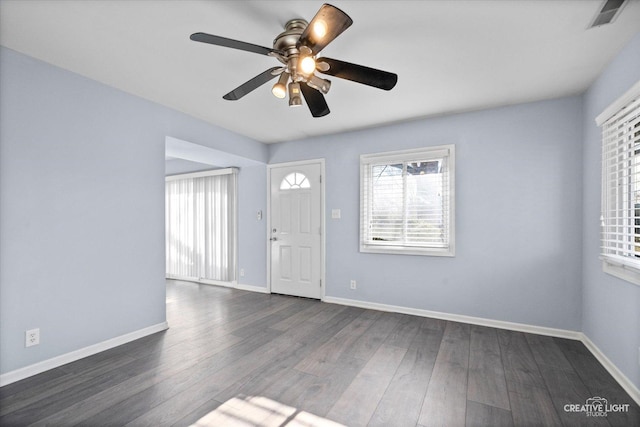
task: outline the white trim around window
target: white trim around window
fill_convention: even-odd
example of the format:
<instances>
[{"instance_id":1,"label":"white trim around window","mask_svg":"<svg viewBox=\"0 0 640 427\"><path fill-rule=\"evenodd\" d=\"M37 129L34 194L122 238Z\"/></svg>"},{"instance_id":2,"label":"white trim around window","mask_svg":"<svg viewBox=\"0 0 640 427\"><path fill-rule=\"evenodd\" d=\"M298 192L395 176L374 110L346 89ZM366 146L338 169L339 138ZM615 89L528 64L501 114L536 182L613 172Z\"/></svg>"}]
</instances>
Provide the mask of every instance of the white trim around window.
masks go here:
<instances>
[{"instance_id":1,"label":"white trim around window","mask_svg":"<svg viewBox=\"0 0 640 427\"><path fill-rule=\"evenodd\" d=\"M414 255L441 256L455 256L455 148L453 144L416 149L360 155L360 252Z\"/></svg>"},{"instance_id":2,"label":"white trim around window","mask_svg":"<svg viewBox=\"0 0 640 427\"><path fill-rule=\"evenodd\" d=\"M602 199L601 222L601 258L604 272L640 286L640 81L603 111L596 119L596 123L602 127Z\"/></svg>"}]
</instances>

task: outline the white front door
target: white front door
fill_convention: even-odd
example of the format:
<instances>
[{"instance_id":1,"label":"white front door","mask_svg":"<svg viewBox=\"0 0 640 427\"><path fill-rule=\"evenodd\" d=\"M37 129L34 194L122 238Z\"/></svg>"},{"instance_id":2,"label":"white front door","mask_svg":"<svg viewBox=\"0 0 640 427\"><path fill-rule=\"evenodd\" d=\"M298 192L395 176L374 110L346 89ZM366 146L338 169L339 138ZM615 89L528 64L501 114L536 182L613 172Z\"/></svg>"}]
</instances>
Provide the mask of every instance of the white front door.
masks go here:
<instances>
[{"instance_id":1,"label":"white front door","mask_svg":"<svg viewBox=\"0 0 640 427\"><path fill-rule=\"evenodd\" d=\"M321 290L322 240L321 163L317 162L310 163L278 166L270 166L270 250L271 292L320 299L322 294Z\"/></svg>"}]
</instances>

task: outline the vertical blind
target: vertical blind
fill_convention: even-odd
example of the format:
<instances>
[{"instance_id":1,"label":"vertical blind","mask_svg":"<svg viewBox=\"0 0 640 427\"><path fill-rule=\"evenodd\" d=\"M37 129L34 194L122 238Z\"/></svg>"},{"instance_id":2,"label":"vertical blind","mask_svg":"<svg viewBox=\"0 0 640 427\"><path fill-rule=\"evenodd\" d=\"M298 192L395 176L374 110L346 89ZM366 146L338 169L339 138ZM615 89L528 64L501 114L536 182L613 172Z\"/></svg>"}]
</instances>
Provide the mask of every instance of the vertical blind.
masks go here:
<instances>
[{"instance_id":1,"label":"vertical blind","mask_svg":"<svg viewBox=\"0 0 640 427\"><path fill-rule=\"evenodd\" d=\"M601 251L603 258L613 262L640 268L640 97L637 97L623 107L602 125L603 138L602 153L602 206Z\"/></svg>"},{"instance_id":2,"label":"vertical blind","mask_svg":"<svg viewBox=\"0 0 640 427\"><path fill-rule=\"evenodd\" d=\"M378 246L393 247L447 249L450 244L451 229L450 216L451 199L448 149L436 149L422 153L394 154L385 158L384 153L377 156L363 156L361 163L362 173L361 244L370 248Z\"/></svg>"},{"instance_id":3,"label":"vertical blind","mask_svg":"<svg viewBox=\"0 0 640 427\"><path fill-rule=\"evenodd\" d=\"M225 169L215 175L198 177L168 177L166 184L166 277L196 280L204 280L226 282L233 282L236 278L236 169Z\"/></svg>"}]
</instances>

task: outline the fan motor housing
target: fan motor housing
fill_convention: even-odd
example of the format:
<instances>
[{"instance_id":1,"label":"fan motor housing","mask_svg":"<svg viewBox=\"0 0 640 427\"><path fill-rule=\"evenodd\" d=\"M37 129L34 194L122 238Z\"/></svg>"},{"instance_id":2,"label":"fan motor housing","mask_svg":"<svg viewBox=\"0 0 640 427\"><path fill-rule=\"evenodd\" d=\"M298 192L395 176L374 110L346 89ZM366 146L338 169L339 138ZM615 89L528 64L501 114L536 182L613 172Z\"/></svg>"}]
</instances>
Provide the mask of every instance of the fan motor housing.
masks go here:
<instances>
[{"instance_id":1,"label":"fan motor housing","mask_svg":"<svg viewBox=\"0 0 640 427\"><path fill-rule=\"evenodd\" d=\"M273 49L285 52L287 58L288 57L299 54L299 52L296 45L301 35L308 25L307 21L303 19L294 19L288 21L285 25L285 31L279 34L273 41ZM286 62L286 58L284 58L283 62Z\"/></svg>"}]
</instances>

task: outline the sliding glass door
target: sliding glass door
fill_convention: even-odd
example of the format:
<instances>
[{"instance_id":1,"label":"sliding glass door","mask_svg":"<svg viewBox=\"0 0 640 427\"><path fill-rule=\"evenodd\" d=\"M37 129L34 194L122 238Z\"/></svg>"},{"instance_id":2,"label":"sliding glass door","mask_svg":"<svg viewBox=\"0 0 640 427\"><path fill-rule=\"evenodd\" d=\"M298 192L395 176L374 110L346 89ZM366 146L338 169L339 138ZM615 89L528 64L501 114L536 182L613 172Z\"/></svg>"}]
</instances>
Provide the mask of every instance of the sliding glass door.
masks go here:
<instances>
[{"instance_id":1,"label":"sliding glass door","mask_svg":"<svg viewBox=\"0 0 640 427\"><path fill-rule=\"evenodd\" d=\"M223 284L236 282L236 203L237 169L223 169L218 170L166 177L166 276L171 278Z\"/></svg>"}]
</instances>

